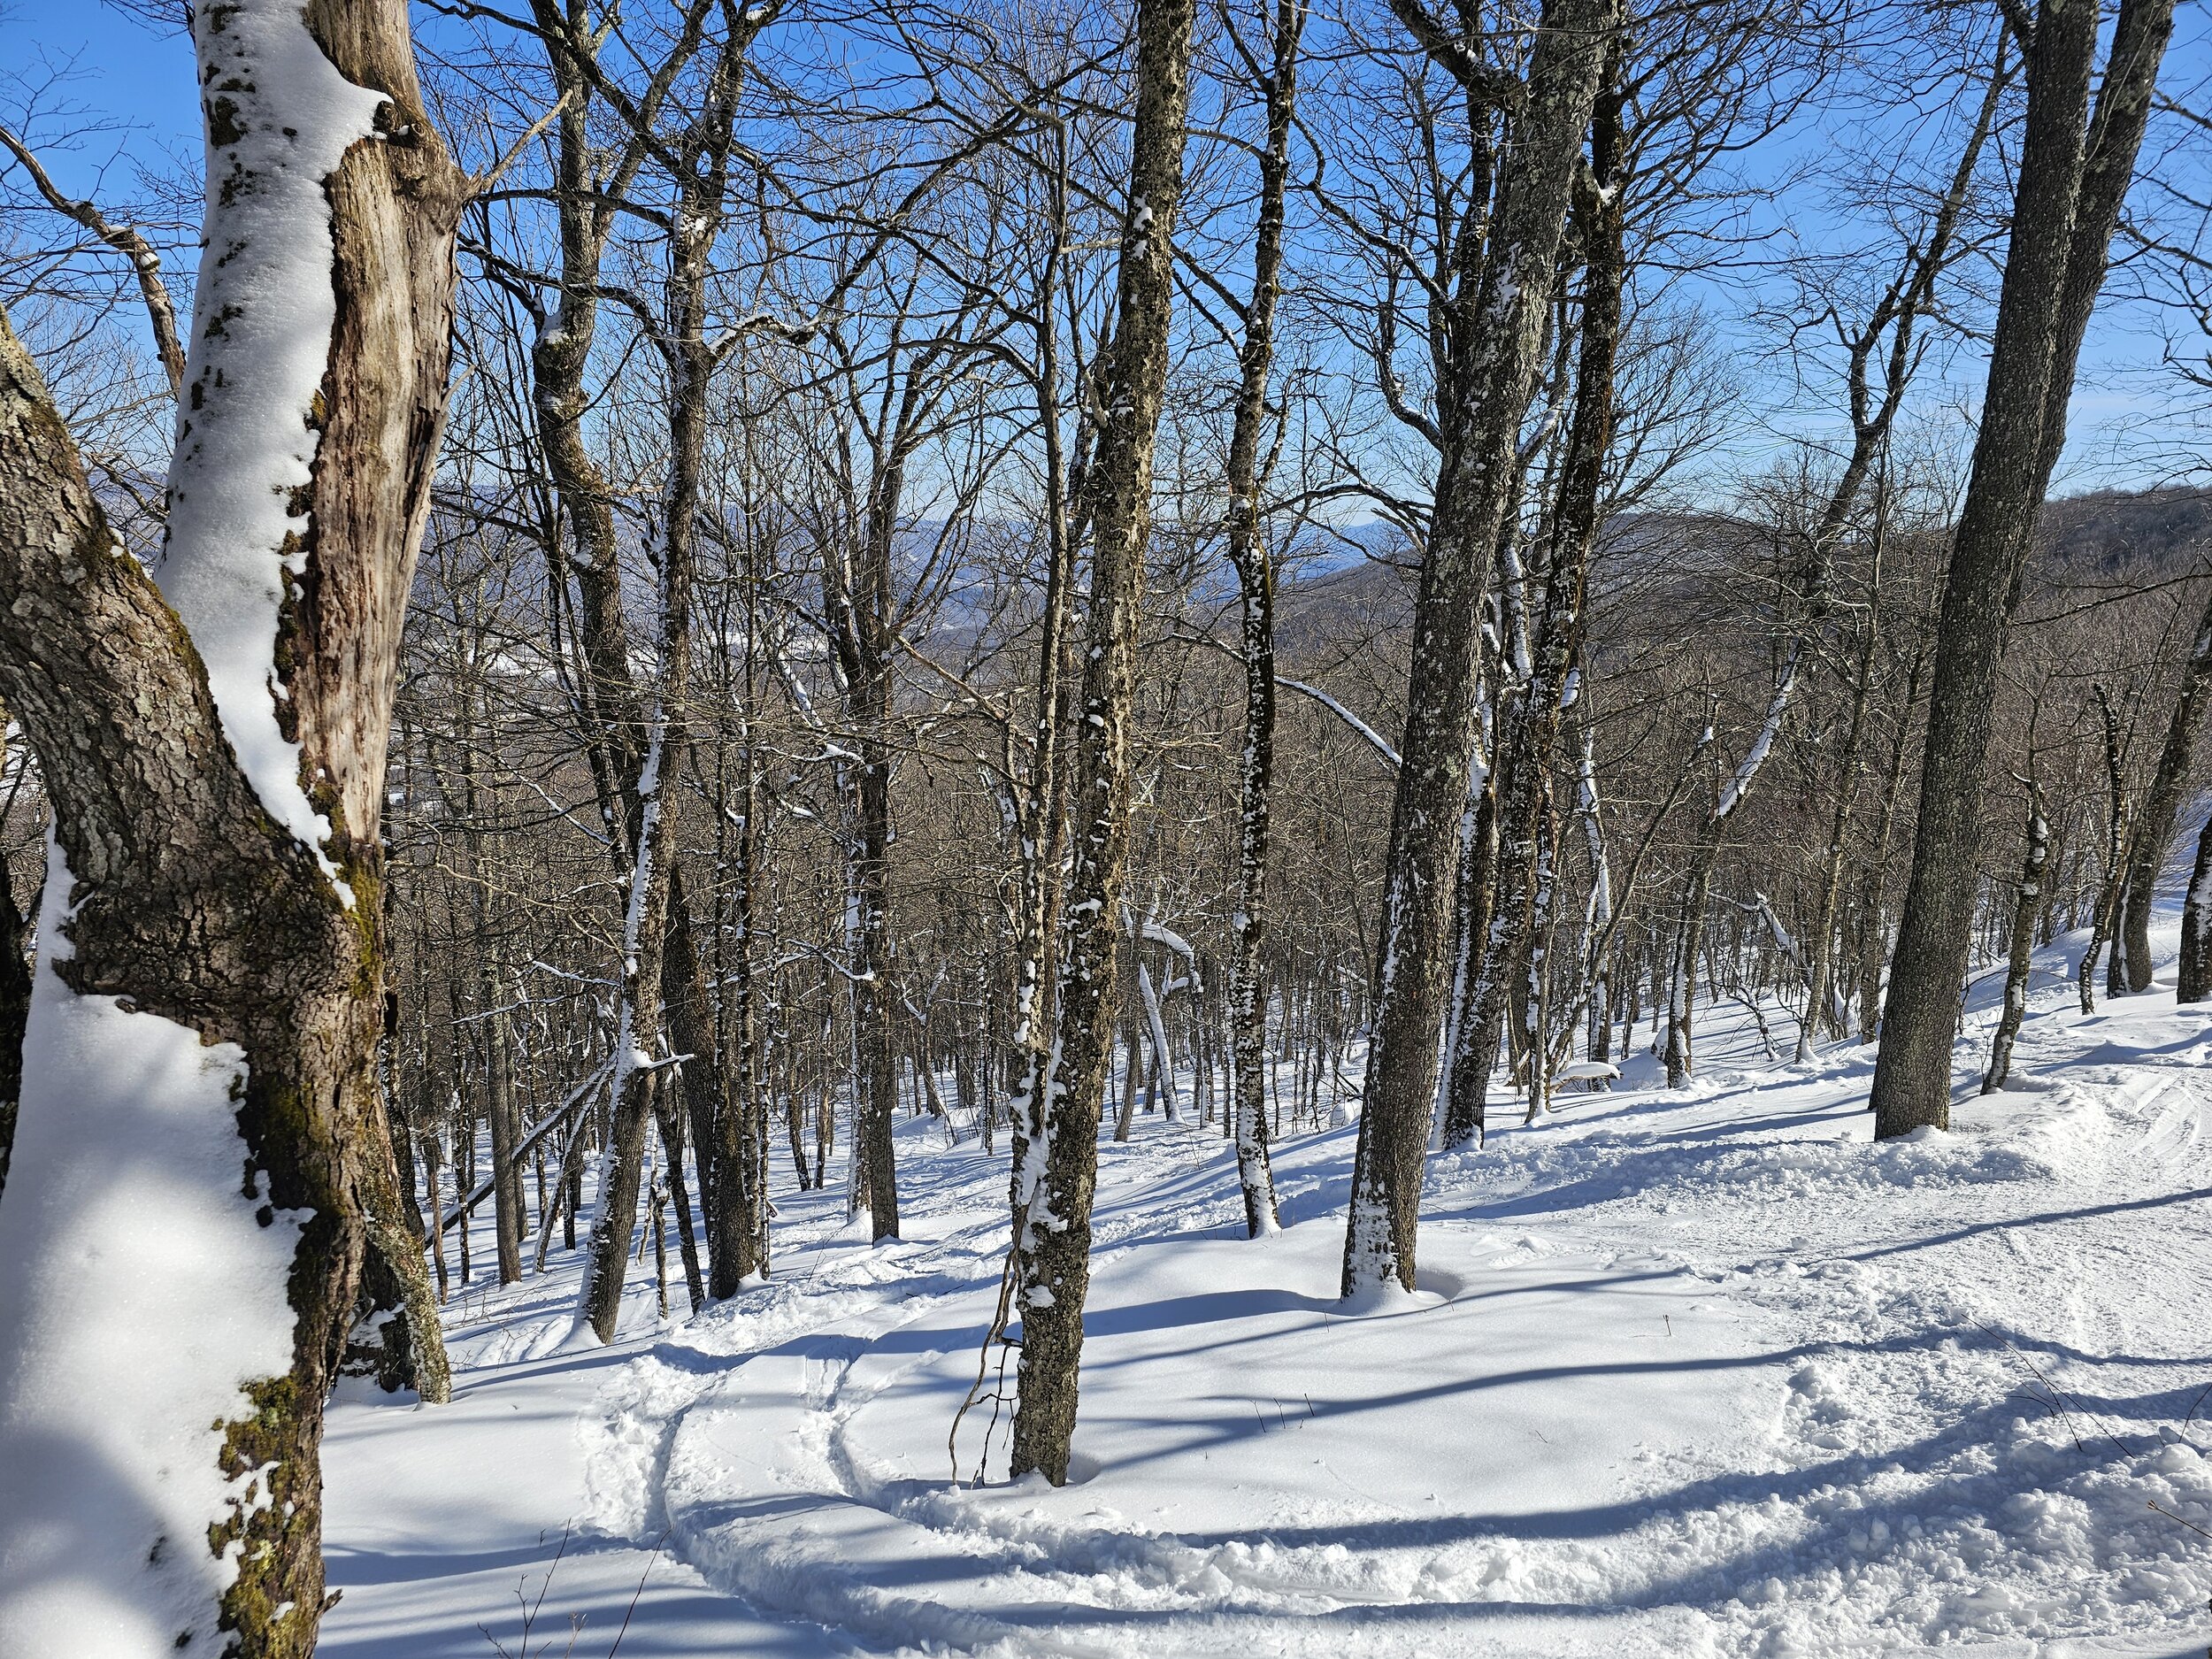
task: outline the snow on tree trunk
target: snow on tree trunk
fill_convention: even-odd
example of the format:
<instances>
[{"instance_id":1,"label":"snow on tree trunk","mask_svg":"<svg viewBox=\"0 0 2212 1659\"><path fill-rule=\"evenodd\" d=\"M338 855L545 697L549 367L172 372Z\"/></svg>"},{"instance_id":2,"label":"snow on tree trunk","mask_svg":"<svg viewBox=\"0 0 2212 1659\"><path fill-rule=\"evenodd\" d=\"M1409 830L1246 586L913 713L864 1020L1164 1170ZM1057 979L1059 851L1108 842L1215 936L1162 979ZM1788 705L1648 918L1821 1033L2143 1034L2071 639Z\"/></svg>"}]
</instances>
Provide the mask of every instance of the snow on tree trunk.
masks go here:
<instances>
[{"instance_id":1,"label":"snow on tree trunk","mask_svg":"<svg viewBox=\"0 0 2212 1659\"><path fill-rule=\"evenodd\" d=\"M2185 895L2177 987L2177 1002L2185 1004L2212 999L2212 820L2200 834L2191 879Z\"/></svg>"},{"instance_id":2,"label":"snow on tree trunk","mask_svg":"<svg viewBox=\"0 0 2212 1659\"><path fill-rule=\"evenodd\" d=\"M208 170L202 273L194 307L194 337L168 480L165 540L156 578L201 656L226 738L271 818L315 853L335 884L338 873L323 849L333 831L326 810L307 797L299 749L287 724L275 655L284 606L307 567L309 526L293 511L293 493L310 483L320 434L312 411L328 364L337 306L331 275L334 249L326 185L350 147L374 135L383 96L346 81L287 0L211 5L195 34L206 101Z\"/></svg>"},{"instance_id":3,"label":"snow on tree trunk","mask_svg":"<svg viewBox=\"0 0 2212 1659\"><path fill-rule=\"evenodd\" d=\"M1237 894L1233 920L1234 943L1231 987L1233 1134L1248 1235L1276 1232L1279 1220L1267 1145L1263 1081L1270 987L1263 960L1276 710L1274 609L1276 572L1259 502L1261 440L1272 359L1299 48L1305 16L1304 0L1279 0L1274 28L1272 73L1264 80L1268 140L1262 156L1252 296L1247 318L1227 465L1229 554L1240 585L1242 659L1245 670L1244 741L1240 753Z\"/></svg>"},{"instance_id":4,"label":"snow on tree trunk","mask_svg":"<svg viewBox=\"0 0 2212 1659\"><path fill-rule=\"evenodd\" d=\"M1953 1033L1970 947L1992 713L2015 595L2038 514L2062 448L2079 349L2108 265L2109 244L2133 170L2172 19L2172 0L2124 0L2114 26L2109 59L2091 118L2089 96L2098 35L2098 8L2085 0L2042 0L2035 20L2012 223L1981 420L1941 599L1911 874L1885 998L1872 1097L1879 1137L1947 1125Z\"/></svg>"},{"instance_id":5,"label":"snow on tree trunk","mask_svg":"<svg viewBox=\"0 0 2212 1659\"><path fill-rule=\"evenodd\" d=\"M171 489L170 538L157 586L117 547L28 357L0 326L0 688L27 729L54 805L55 837L17 1156L0 1219L0 1650L13 1654L307 1655L323 1609L319 1455L323 1404L373 1248L402 1276L425 1271L404 1231L373 1057L382 1025L380 818L397 649L444 396L459 178L419 106L403 9L386 0L336 0L306 13L276 0L198 10L208 141L207 247Z\"/></svg>"},{"instance_id":6,"label":"snow on tree trunk","mask_svg":"<svg viewBox=\"0 0 2212 1659\"><path fill-rule=\"evenodd\" d=\"M1130 802L1128 728L1150 508L1154 443L1168 376L1173 281L1171 239L1181 196L1194 7L1190 0L1139 0L1136 26L1136 111L1131 142L1131 186L1118 283L1116 327L1096 458L1090 610L1072 767L1073 853L1052 1048L1034 1113L1041 1132L1025 1141L1017 1167L1014 1278L1023 1328L1010 1466L1016 1475L1039 1470L1055 1485L1066 1481L1075 1418L1100 1121L1111 1057Z\"/></svg>"},{"instance_id":7,"label":"snow on tree trunk","mask_svg":"<svg viewBox=\"0 0 2212 1659\"><path fill-rule=\"evenodd\" d=\"M0 1287L10 1349L0 1362L0 1431L10 1448L0 1485L0 1647L9 1652L126 1655L223 1651L220 1609L238 1582L237 1552L210 1553L209 1532L278 1501L276 1484L227 1453L227 1425L246 1421L291 1367L292 1323L286 1290L304 1217L268 1208L259 1177L251 1194L240 1192L239 1170L255 1166L234 1105L248 1086L247 1056L234 1042L204 1046L196 1029L106 996L80 995L63 981L74 883L61 851L51 848L28 1035L19 1179L0 1214L0 1248L11 1267Z\"/></svg>"},{"instance_id":8,"label":"snow on tree trunk","mask_svg":"<svg viewBox=\"0 0 2212 1659\"><path fill-rule=\"evenodd\" d=\"M1471 941L1459 1041L1474 1034L1478 1054L1485 1054L1517 977L1532 996L1548 910L1550 769L1563 714L1575 697L1585 629L1587 577L1599 527L1605 459L1611 440L1615 368L1619 342L1624 259L1622 194L1627 163L1618 81L1621 46L1616 33L1607 45L1604 85L1592 104L1593 183L1576 205L1586 258L1574 404L1551 534L1542 606L1525 684L1499 748L1493 890L1486 901L1465 905L1471 916L1487 909L1488 925ZM1486 1061L1465 1087L1449 1090L1440 1140L1448 1149L1464 1145L1480 1132L1488 1070ZM1548 1057L1532 1055L1529 1069L1530 1114L1540 1109ZM1536 1022L1524 1018L1521 1031L1532 1032Z\"/></svg>"}]
</instances>

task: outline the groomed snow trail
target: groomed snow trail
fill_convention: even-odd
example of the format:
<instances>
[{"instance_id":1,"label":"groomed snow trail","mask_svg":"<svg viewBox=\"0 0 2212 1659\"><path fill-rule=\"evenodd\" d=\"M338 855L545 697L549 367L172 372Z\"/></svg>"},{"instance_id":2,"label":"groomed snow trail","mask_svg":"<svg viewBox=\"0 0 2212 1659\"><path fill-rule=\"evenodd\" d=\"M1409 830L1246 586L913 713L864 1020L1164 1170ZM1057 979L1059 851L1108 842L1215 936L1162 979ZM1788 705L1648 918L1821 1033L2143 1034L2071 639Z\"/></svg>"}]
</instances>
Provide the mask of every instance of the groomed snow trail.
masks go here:
<instances>
[{"instance_id":1,"label":"groomed snow trail","mask_svg":"<svg viewBox=\"0 0 2212 1659\"><path fill-rule=\"evenodd\" d=\"M464 1400L448 1414L350 1405L338 1415L334 1536L343 1535L349 1478L380 1525L435 1537L445 1524L421 1479L422 1436L443 1435L442 1469L566 1457L539 1502L549 1544L414 1584L366 1584L331 1621L333 1654L482 1652L539 1586L565 1520L577 1526L545 1608L588 1606L599 1654L638 1574L649 1581L620 1654L901 1652L1123 1655L1912 1654L1963 1645L1993 1659L2165 1659L2207 1651L2212 1489L2212 1011L2174 1009L2170 985L2082 1019L2054 955L2039 976L2017 1093L1972 1098L1988 1018L1969 1017L1954 1133L1872 1147L1863 1108L1871 1051L1844 1048L1805 1070L1769 1066L1752 1031L1711 1026L1696 1087L1670 1094L1640 1054L1617 1093L1563 1096L1554 1118L1432 1166L1421 1241L1424 1293L1358 1318L1333 1301L1352 1132L1294 1135L1279 1151L1286 1232L1245 1241L1231 1154L1211 1134L1153 1124L1130 1146L1106 1145L1075 1480L1064 1490L1003 1480L1005 1424L985 1402L963 1427L957 1486L945 1437L974 1372L1004 1244L1004 1164L915 1122L902 1126L907 1240L872 1248L832 1196L782 1194L778 1275L766 1288L665 1329L634 1298L631 1346L583 1359L549 1354L565 1325L556 1279L492 1302L459 1343Z\"/></svg>"}]
</instances>

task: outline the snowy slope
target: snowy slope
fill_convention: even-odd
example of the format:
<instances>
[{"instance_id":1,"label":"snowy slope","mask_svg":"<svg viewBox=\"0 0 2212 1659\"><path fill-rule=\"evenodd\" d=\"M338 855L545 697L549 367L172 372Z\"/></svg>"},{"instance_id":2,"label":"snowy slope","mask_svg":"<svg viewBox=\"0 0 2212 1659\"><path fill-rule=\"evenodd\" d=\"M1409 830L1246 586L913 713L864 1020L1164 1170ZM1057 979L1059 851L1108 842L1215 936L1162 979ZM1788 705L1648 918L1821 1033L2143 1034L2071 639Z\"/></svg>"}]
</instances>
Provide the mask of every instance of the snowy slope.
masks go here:
<instances>
[{"instance_id":1,"label":"snowy slope","mask_svg":"<svg viewBox=\"0 0 2212 1659\"><path fill-rule=\"evenodd\" d=\"M2175 1009L2170 985L2085 1019L2072 1010L2059 951L2039 970L2017 1093L1972 1099L1990 1016L1969 1015L1955 1132L1873 1148L1863 1108L1871 1052L1847 1047L1801 1071L1768 1064L1755 1033L1714 1018L1697 1087L1669 1095L1640 1056L1617 1094L1563 1096L1555 1118L1432 1166L1421 1241L1424 1294L1385 1313L1348 1319L1334 1300L1352 1131L1294 1137L1279 1154L1286 1231L1244 1241L1231 1158L1210 1135L1151 1121L1128 1146L1106 1145L1074 1483L1005 1485L1003 1418L986 1446L987 1401L963 1426L957 1487L946 1435L972 1381L1004 1242L1004 1165L917 1123L902 1126L908 1238L879 1249L815 1195L781 1194L777 1276L766 1289L662 1329L641 1285L614 1350L544 1358L566 1328L573 1271L457 1304L457 1402L441 1411L351 1398L332 1417L330 1654L344 1659L518 1652L524 1608L539 1601L527 1652L609 1653L625 1655L920 1652L1173 1655L1914 1654L1961 1645L1992 1659L2159 1659L2206 1653L2210 1617L2212 1444L2212 1010Z\"/></svg>"}]
</instances>

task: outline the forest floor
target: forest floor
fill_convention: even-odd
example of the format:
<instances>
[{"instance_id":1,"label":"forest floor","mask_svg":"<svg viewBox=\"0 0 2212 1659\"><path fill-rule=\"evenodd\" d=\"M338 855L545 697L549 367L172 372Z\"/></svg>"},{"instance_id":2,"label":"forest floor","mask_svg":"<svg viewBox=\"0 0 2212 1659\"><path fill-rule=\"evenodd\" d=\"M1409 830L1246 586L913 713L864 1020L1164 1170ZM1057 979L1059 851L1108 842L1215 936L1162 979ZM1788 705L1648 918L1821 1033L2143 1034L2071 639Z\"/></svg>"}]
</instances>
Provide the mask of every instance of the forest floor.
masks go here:
<instances>
[{"instance_id":1,"label":"forest floor","mask_svg":"<svg viewBox=\"0 0 2212 1659\"><path fill-rule=\"evenodd\" d=\"M1003 1480L1007 1423L985 1402L946 1447L995 1303L1006 1234L1004 1161L923 1119L901 1125L902 1240L876 1248L830 1194L780 1191L773 1280L723 1306L663 1321L639 1267L617 1346L558 1354L575 1288L572 1253L544 1278L454 1301L455 1402L433 1409L349 1387L328 1436L329 1659L949 1653L1179 1656L1913 1654L1965 1647L1989 1659L2195 1659L2212 1626L2212 1007L2175 1008L2169 963L2154 992L2080 1016L2062 979L2079 941L2040 956L2013 1091L1977 1098L1995 984L1978 979L1960 1048L1953 1130L1874 1147L1865 1109L1872 1050L1845 1044L1803 1068L1769 1062L1748 1018L1709 1013L1696 1086L1669 1093L1640 1052L1615 1093L1562 1094L1553 1117L1528 1128L1509 1100L1485 1150L1432 1161L1423 1212L1421 1295L1355 1318L1335 1301L1353 1128L1294 1134L1277 1150L1286 1231L1246 1241L1231 1160L1216 1132L1141 1118L1132 1142L1103 1145L1075 1477L1064 1488ZM1795 1028L1778 1009L1768 1019L1786 1052Z\"/></svg>"}]
</instances>

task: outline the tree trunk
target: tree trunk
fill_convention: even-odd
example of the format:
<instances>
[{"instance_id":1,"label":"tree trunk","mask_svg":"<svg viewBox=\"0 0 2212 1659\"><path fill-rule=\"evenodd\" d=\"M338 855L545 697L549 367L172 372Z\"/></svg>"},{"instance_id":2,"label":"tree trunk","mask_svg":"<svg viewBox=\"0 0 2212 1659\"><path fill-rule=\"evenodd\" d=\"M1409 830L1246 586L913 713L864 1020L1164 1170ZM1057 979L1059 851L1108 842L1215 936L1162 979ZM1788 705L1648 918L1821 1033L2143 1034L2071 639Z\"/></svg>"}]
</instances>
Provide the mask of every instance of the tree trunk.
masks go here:
<instances>
[{"instance_id":1,"label":"tree trunk","mask_svg":"<svg viewBox=\"0 0 2212 1659\"><path fill-rule=\"evenodd\" d=\"M2023 870L2011 929L2008 970L2001 1018L1993 1041L1992 1057L1980 1090L1985 1094L2001 1090L2008 1079L2013 1048L2024 1019L2037 918L2041 900L2041 883L2048 852L2049 827L2041 792L2031 782Z\"/></svg>"},{"instance_id":2,"label":"tree trunk","mask_svg":"<svg viewBox=\"0 0 2212 1659\"><path fill-rule=\"evenodd\" d=\"M2212 820L2199 836L2192 875L2185 902L2176 1001L2182 1005L2212 999Z\"/></svg>"},{"instance_id":3,"label":"tree trunk","mask_svg":"<svg viewBox=\"0 0 2212 1659\"><path fill-rule=\"evenodd\" d=\"M1804 943L1809 955L1807 1012L1801 1027L1793 1060L1801 1065L1813 1059L1817 1025L1824 1020L1836 1036L1844 1033L1847 1011L1834 987L1834 941L1847 843L1858 790L1878 630L1878 604L1870 602L1864 618L1846 733L1839 762L1836 802L1824 856L1814 915ZM1872 590L1878 590L1879 552L1878 544Z\"/></svg>"},{"instance_id":4,"label":"tree trunk","mask_svg":"<svg viewBox=\"0 0 2212 1659\"><path fill-rule=\"evenodd\" d=\"M659 675L647 718L643 758L634 781L624 778L623 803L633 822L615 1050L614 1113L583 1278L579 1315L603 1342L613 1340L641 1178L646 1127L658 1094L664 976L675 870L675 826L692 756L690 664L693 598L710 385L718 354L705 334L713 250L726 212L737 100L747 50L774 9L757 6L732 25L716 49L695 119L685 128L675 158L680 189L666 235L667 277L659 346L667 370L667 459L659 541ZM623 664L616 688L627 684L627 649L622 637L598 640L592 648ZM618 580L611 614L590 627L620 629ZM718 1068L720 1059L710 1042L693 1063Z\"/></svg>"},{"instance_id":5,"label":"tree trunk","mask_svg":"<svg viewBox=\"0 0 2212 1659\"><path fill-rule=\"evenodd\" d=\"M1569 198L1617 10L1611 0L1548 0L1542 10L1491 234L1492 254L1484 263L1440 394L1436 426L1444 436L1414 621L1407 719L1393 805L1375 995L1376 1010L1356 1148L1341 1285L1346 1296L1376 1294L1393 1282L1412 1289L1421 1181L1435 1096L1455 865L1475 737L1472 710L1482 601L1516 479L1515 456L1553 296ZM1410 0L1398 15L1434 27Z\"/></svg>"},{"instance_id":6,"label":"tree trunk","mask_svg":"<svg viewBox=\"0 0 2212 1659\"><path fill-rule=\"evenodd\" d=\"M896 1238L900 1230L893 1130L896 1095L896 989L892 984L888 859L891 833L889 792L890 759L883 731L889 716L889 663L879 659L871 663L866 685L857 692L862 753L855 789L856 813L854 887L858 905L853 1006L859 1069L855 1129L873 1239Z\"/></svg>"},{"instance_id":7,"label":"tree trunk","mask_svg":"<svg viewBox=\"0 0 2212 1659\"><path fill-rule=\"evenodd\" d=\"M1031 1102L1031 1128L1015 1171L1014 1273L1023 1327L1010 1467L1016 1476L1038 1469L1056 1486L1066 1482L1075 1417L1100 1119L1111 1053L1130 802L1128 728L1150 508L1154 443L1168 374L1173 280L1171 238L1181 196L1194 6L1191 0L1137 0L1136 112L1130 150L1131 184L1118 281L1117 319L1095 465L1092 583L1071 792L1077 826L1050 1065L1045 1087Z\"/></svg>"},{"instance_id":8,"label":"tree trunk","mask_svg":"<svg viewBox=\"0 0 2212 1659\"><path fill-rule=\"evenodd\" d=\"M2101 683L2093 689L2100 706L2108 779L2107 827L2103 879L2093 913L2091 937L2078 967L2079 1006L2085 1016L2094 1011L2093 976L2096 962L2112 934L2123 897L2126 809L2119 724L2107 689Z\"/></svg>"},{"instance_id":9,"label":"tree trunk","mask_svg":"<svg viewBox=\"0 0 2212 1659\"><path fill-rule=\"evenodd\" d=\"M1617 29L1607 44L1602 87L1590 105L1592 183L1575 207L1585 264L1574 407L1547 559L1548 574L1532 667L1497 757L1496 849L1488 925L1472 942L1468 1021L1478 1036L1486 1033L1536 970L1537 938L1548 914L1551 811L1549 772L1573 674L1581 657L1589 564L1596 544L1605 463L1611 442L1615 368L1620 337L1624 258L1623 194L1627 167L1620 38ZM1472 1140L1479 1126L1455 1094L1448 1104L1440 1143L1450 1150ZM1545 1055L1531 1053L1531 1112L1542 1094Z\"/></svg>"},{"instance_id":10,"label":"tree trunk","mask_svg":"<svg viewBox=\"0 0 2212 1659\"><path fill-rule=\"evenodd\" d=\"M2212 679L2212 601L2208 601L2200 623L2170 716L2154 779L2136 820L2126 874L2126 898L2120 935L2125 954L2125 987L2133 995L2149 990L2153 977L2148 933L2156 884L2180 810L2204 712L2206 683Z\"/></svg>"},{"instance_id":11,"label":"tree trunk","mask_svg":"<svg viewBox=\"0 0 2212 1659\"><path fill-rule=\"evenodd\" d=\"M150 1651L305 1659L325 1605L319 1455L324 1402L355 1310L372 1229L398 1204L373 1061L381 1025L380 815L398 642L443 404L451 312L453 231L464 188L419 104L403 10L388 0L324 0L300 10L251 0L194 14L209 127L207 236L158 586L116 545L29 357L0 325L0 690L37 751L56 816L12 1179L0 1220L0 1409L12 1437L0 1487L0 1648L22 1654L75 1652L90 1628L132 1632ZM165 1386L116 1416L116 1377L160 1375Z\"/></svg>"},{"instance_id":12,"label":"tree trunk","mask_svg":"<svg viewBox=\"0 0 2212 1659\"><path fill-rule=\"evenodd\" d=\"M1494 768L1483 767L1463 833L1456 874L1455 930L1460 936L1455 956L1452 1024L1446 1049L1441 1141L1447 1147L1480 1141L1485 1132L1487 1088L1495 1061L1501 1026L1494 1010L1488 1020L1478 1020L1474 1002L1482 987L1479 963L1489 933L1497 887L1491 875L1497 864L1497 778Z\"/></svg>"},{"instance_id":13,"label":"tree trunk","mask_svg":"<svg viewBox=\"0 0 2212 1659\"><path fill-rule=\"evenodd\" d=\"M716 1105L716 1202L709 1209L710 1294L718 1300L733 1294L748 1279L764 1276L768 1269L764 1094L759 1072L757 999L752 947L757 790L749 728L745 744L741 812L733 866L736 935L724 991L724 1008L733 1027L723 1076L734 1072L733 1092L726 1083ZM790 1092L789 1135L803 1187L806 1174L795 1076Z\"/></svg>"},{"instance_id":14,"label":"tree trunk","mask_svg":"<svg viewBox=\"0 0 2212 1659\"><path fill-rule=\"evenodd\" d=\"M1261 74L1256 58L1245 55L1265 98L1267 140L1262 155L1252 296L1248 309L1227 465L1228 552L1240 587L1245 733L1240 758L1237 892L1232 926L1234 939L1230 995L1233 1031L1234 1140L1248 1237L1279 1228L1261 1095L1269 987L1264 966L1266 889L1275 731L1274 562L1260 507L1260 448L1274 347L1274 325L1283 249L1290 134L1295 104L1297 61L1305 14L1304 0L1277 0L1271 68Z\"/></svg>"},{"instance_id":15,"label":"tree trunk","mask_svg":"<svg viewBox=\"0 0 2212 1659\"><path fill-rule=\"evenodd\" d=\"M1878 1136L1897 1136L1924 1125L1948 1126L1951 1046L1970 946L1992 709L2010 618L2039 506L2062 447L2078 349L2106 270L2109 243L2132 172L2171 20L2172 0L2124 0L2094 117L2085 130L2097 33L2097 7L2088 0L2043 0L2027 58L2027 106L2008 253L1982 419L1941 603L1912 872L1891 972L1872 1093Z\"/></svg>"},{"instance_id":16,"label":"tree trunk","mask_svg":"<svg viewBox=\"0 0 2212 1659\"><path fill-rule=\"evenodd\" d=\"M18 1115L21 1077L23 1040L30 1006L33 979L27 954L26 918L17 906L4 858L0 858L0 1196L4 1196ZM0 763L6 757L4 740L0 738Z\"/></svg>"},{"instance_id":17,"label":"tree trunk","mask_svg":"<svg viewBox=\"0 0 2212 1659\"><path fill-rule=\"evenodd\" d=\"M1886 948L1886 906L1889 853L1904 782L1913 716L1927 664L1925 649L1916 652L1908 676L1907 688L1898 715L1878 813L1860 890L1856 949L1858 958L1859 1042L1863 1046L1876 1042L1879 1031Z\"/></svg>"}]
</instances>

